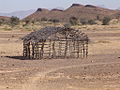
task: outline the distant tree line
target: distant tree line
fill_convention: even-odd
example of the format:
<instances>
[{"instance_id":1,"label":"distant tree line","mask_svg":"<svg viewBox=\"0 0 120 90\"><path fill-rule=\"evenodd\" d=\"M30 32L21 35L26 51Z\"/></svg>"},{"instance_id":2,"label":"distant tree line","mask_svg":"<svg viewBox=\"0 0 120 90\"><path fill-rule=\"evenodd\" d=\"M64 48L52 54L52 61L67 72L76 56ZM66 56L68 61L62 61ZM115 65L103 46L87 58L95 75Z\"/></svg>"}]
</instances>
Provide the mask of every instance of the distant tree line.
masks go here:
<instances>
[{"instance_id":1,"label":"distant tree line","mask_svg":"<svg viewBox=\"0 0 120 90\"><path fill-rule=\"evenodd\" d=\"M94 19L80 18L80 19L76 17L70 17L69 20L70 25L74 25L72 26L77 25L81 25L79 24L84 25L92 25L97 24L96 21L97 20L102 22L102 25L108 25L111 19L111 18L107 16L102 19L98 16L96 16L96 19ZM22 20L24 22L23 26L25 26L31 23L34 24L36 22L45 22L43 21L47 22L58 23L61 21L58 19L54 19L56 18L49 19L45 17L44 17L39 20L34 20L27 18L29 19ZM21 21L18 17L12 16L9 20L1 19L0 20L0 25L5 24L7 24L11 26L12 27L16 26L16 25L20 24Z\"/></svg>"},{"instance_id":2,"label":"distant tree line","mask_svg":"<svg viewBox=\"0 0 120 90\"><path fill-rule=\"evenodd\" d=\"M0 25L5 24L7 24L13 27L16 25L18 25L20 23L20 19L17 17L12 16L10 19L3 19L5 18L0 19Z\"/></svg>"},{"instance_id":3,"label":"distant tree line","mask_svg":"<svg viewBox=\"0 0 120 90\"><path fill-rule=\"evenodd\" d=\"M69 19L69 23L72 25L80 25L78 24L87 25L92 25L97 24L96 21L97 20L102 22L102 25L108 25L111 19L112 18L108 17L107 16L102 19L99 18L99 16L97 16L96 19L92 19L82 18L79 19L75 17L70 17Z\"/></svg>"}]
</instances>

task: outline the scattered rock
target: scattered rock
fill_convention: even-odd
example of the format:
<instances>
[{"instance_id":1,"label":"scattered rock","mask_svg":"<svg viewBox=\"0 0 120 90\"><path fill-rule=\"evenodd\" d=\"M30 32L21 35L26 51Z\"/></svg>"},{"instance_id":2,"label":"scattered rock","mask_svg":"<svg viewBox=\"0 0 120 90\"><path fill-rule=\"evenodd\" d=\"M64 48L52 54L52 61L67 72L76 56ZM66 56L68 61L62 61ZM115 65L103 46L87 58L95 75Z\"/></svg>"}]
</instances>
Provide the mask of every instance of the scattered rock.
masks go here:
<instances>
[{"instance_id":1,"label":"scattered rock","mask_svg":"<svg viewBox=\"0 0 120 90\"><path fill-rule=\"evenodd\" d=\"M84 69L87 69L87 67L84 67Z\"/></svg>"},{"instance_id":2,"label":"scattered rock","mask_svg":"<svg viewBox=\"0 0 120 90\"><path fill-rule=\"evenodd\" d=\"M13 63L12 66L15 66Z\"/></svg>"},{"instance_id":3,"label":"scattered rock","mask_svg":"<svg viewBox=\"0 0 120 90\"><path fill-rule=\"evenodd\" d=\"M118 58L120 58L119 56Z\"/></svg>"},{"instance_id":4,"label":"scattered rock","mask_svg":"<svg viewBox=\"0 0 120 90\"><path fill-rule=\"evenodd\" d=\"M84 80L87 78L83 77Z\"/></svg>"},{"instance_id":5,"label":"scattered rock","mask_svg":"<svg viewBox=\"0 0 120 90\"><path fill-rule=\"evenodd\" d=\"M5 87L8 89L10 87Z\"/></svg>"},{"instance_id":6,"label":"scattered rock","mask_svg":"<svg viewBox=\"0 0 120 90\"><path fill-rule=\"evenodd\" d=\"M93 62L93 61L94 60L90 61Z\"/></svg>"},{"instance_id":7,"label":"scattered rock","mask_svg":"<svg viewBox=\"0 0 120 90\"><path fill-rule=\"evenodd\" d=\"M16 36L12 35L12 38Z\"/></svg>"},{"instance_id":8,"label":"scattered rock","mask_svg":"<svg viewBox=\"0 0 120 90\"><path fill-rule=\"evenodd\" d=\"M10 41L10 38L7 40Z\"/></svg>"}]
</instances>

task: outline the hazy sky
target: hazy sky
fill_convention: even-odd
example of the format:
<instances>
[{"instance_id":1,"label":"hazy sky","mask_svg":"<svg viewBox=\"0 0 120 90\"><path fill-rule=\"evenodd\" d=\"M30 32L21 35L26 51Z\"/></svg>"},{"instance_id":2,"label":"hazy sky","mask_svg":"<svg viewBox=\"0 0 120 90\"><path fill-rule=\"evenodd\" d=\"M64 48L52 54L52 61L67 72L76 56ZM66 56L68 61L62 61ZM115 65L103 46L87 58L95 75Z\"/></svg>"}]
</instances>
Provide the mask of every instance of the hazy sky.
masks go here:
<instances>
[{"instance_id":1,"label":"hazy sky","mask_svg":"<svg viewBox=\"0 0 120 90\"><path fill-rule=\"evenodd\" d=\"M98 5L108 7L106 8L116 9L120 7L120 0L0 0L0 12L9 12L23 10L36 9L40 7L45 8L51 9L54 8L59 7L63 7L65 9L71 5L72 3L87 4Z\"/></svg>"}]
</instances>

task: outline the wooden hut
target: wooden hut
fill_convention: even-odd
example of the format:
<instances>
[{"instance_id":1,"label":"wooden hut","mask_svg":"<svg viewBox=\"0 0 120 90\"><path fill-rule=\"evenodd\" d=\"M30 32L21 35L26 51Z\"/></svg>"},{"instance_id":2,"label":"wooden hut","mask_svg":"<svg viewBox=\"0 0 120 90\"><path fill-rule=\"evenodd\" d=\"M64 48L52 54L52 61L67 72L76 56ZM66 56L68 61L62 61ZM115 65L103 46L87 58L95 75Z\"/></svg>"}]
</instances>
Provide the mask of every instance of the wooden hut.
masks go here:
<instances>
[{"instance_id":1,"label":"wooden hut","mask_svg":"<svg viewBox=\"0 0 120 90\"><path fill-rule=\"evenodd\" d=\"M28 59L43 59L56 58L54 59L63 58L83 58L88 56L88 43L89 39L88 39L87 35L86 35L79 30L71 29L73 28L57 27L47 27L42 29L31 33L22 38L23 42L23 56Z\"/></svg>"}]
</instances>

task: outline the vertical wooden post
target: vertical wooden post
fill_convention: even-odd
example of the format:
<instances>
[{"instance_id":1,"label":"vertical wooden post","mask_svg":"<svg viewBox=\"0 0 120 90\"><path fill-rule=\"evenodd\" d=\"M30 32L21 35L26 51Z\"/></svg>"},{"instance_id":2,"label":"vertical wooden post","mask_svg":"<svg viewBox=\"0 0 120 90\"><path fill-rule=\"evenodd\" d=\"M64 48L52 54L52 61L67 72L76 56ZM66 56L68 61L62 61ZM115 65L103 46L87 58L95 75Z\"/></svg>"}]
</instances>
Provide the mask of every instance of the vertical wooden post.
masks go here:
<instances>
[{"instance_id":1,"label":"vertical wooden post","mask_svg":"<svg viewBox=\"0 0 120 90\"><path fill-rule=\"evenodd\" d=\"M35 42L34 49L34 59L37 59L36 56L37 58L36 53L37 53L36 50L36 44Z\"/></svg>"},{"instance_id":2,"label":"vertical wooden post","mask_svg":"<svg viewBox=\"0 0 120 90\"><path fill-rule=\"evenodd\" d=\"M51 40L49 40L49 58L51 58Z\"/></svg>"},{"instance_id":3,"label":"vertical wooden post","mask_svg":"<svg viewBox=\"0 0 120 90\"><path fill-rule=\"evenodd\" d=\"M53 50L52 54L52 58L55 58L56 56L55 45L55 40L52 45L52 50Z\"/></svg>"},{"instance_id":4,"label":"vertical wooden post","mask_svg":"<svg viewBox=\"0 0 120 90\"><path fill-rule=\"evenodd\" d=\"M23 41L23 56L26 57L27 55L27 50L25 41Z\"/></svg>"},{"instance_id":5,"label":"vertical wooden post","mask_svg":"<svg viewBox=\"0 0 120 90\"><path fill-rule=\"evenodd\" d=\"M26 44L27 51L26 49L27 53L26 51L27 55L26 57L29 59L30 59L30 42Z\"/></svg>"},{"instance_id":6,"label":"vertical wooden post","mask_svg":"<svg viewBox=\"0 0 120 90\"><path fill-rule=\"evenodd\" d=\"M35 55L35 51L34 53L35 49L34 51L35 46L36 45L32 44L32 59L36 58L34 57Z\"/></svg>"},{"instance_id":7,"label":"vertical wooden post","mask_svg":"<svg viewBox=\"0 0 120 90\"><path fill-rule=\"evenodd\" d=\"M69 49L70 57L73 58L74 56L74 43L73 45L74 41L72 39L69 44Z\"/></svg>"},{"instance_id":8,"label":"vertical wooden post","mask_svg":"<svg viewBox=\"0 0 120 90\"><path fill-rule=\"evenodd\" d=\"M37 46L39 46L37 42L36 45L36 59L39 59L40 58L39 51L39 47Z\"/></svg>"},{"instance_id":9,"label":"vertical wooden post","mask_svg":"<svg viewBox=\"0 0 120 90\"><path fill-rule=\"evenodd\" d=\"M73 53L73 57L76 58L76 48L75 44L76 46L76 41L74 39L73 46L74 50Z\"/></svg>"},{"instance_id":10,"label":"vertical wooden post","mask_svg":"<svg viewBox=\"0 0 120 90\"><path fill-rule=\"evenodd\" d=\"M83 45L81 41L79 41L79 58L82 58L83 56Z\"/></svg>"},{"instance_id":11,"label":"vertical wooden post","mask_svg":"<svg viewBox=\"0 0 120 90\"><path fill-rule=\"evenodd\" d=\"M67 54L68 46L68 41L66 36L66 41L64 54L64 58L66 58Z\"/></svg>"},{"instance_id":12,"label":"vertical wooden post","mask_svg":"<svg viewBox=\"0 0 120 90\"><path fill-rule=\"evenodd\" d=\"M83 58L85 58L85 53L86 55L85 50L85 44L83 40Z\"/></svg>"},{"instance_id":13,"label":"vertical wooden post","mask_svg":"<svg viewBox=\"0 0 120 90\"><path fill-rule=\"evenodd\" d=\"M42 59L44 54L44 42L42 42L42 44L40 52L40 59Z\"/></svg>"},{"instance_id":14,"label":"vertical wooden post","mask_svg":"<svg viewBox=\"0 0 120 90\"><path fill-rule=\"evenodd\" d=\"M86 57L88 57L88 41L86 41Z\"/></svg>"},{"instance_id":15,"label":"vertical wooden post","mask_svg":"<svg viewBox=\"0 0 120 90\"><path fill-rule=\"evenodd\" d=\"M80 45L78 44L80 44L78 40L77 41L77 46L76 44L77 50L77 58L79 58L80 50L80 46L79 48Z\"/></svg>"},{"instance_id":16,"label":"vertical wooden post","mask_svg":"<svg viewBox=\"0 0 120 90\"><path fill-rule=\"evenodd\" d=\"M62 48L61 50L62 45L60 40L59 42L59 47L58 54L60 58L61 56L61 52Z\"/></svg>"}]
</instances>

